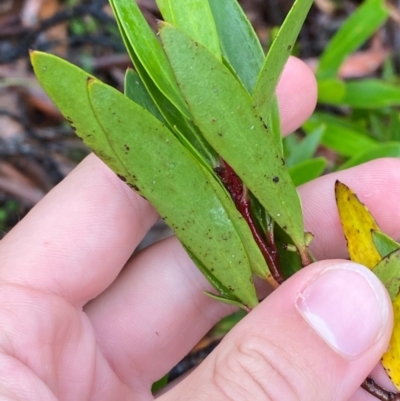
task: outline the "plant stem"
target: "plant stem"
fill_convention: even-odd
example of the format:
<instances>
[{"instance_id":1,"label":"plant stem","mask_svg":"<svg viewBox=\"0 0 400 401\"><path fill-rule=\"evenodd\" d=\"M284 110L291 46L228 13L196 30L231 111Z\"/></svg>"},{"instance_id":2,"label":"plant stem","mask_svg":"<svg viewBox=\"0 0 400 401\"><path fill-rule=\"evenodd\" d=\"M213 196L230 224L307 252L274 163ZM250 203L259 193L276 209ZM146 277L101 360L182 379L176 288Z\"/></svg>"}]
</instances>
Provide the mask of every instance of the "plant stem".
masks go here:
<instances>
[{"instance_id":1,"label":"plant stem","mask_svg":"<svg viewBox=\"0 0 400 401\"><path fill-rule=\"evenodd\" d=\"M268 231L266 239L264 239L257 227L251 214L251 205L248 191L239 177L235 172L225 161L221 161L220 166L215 168L215 171L230 194L237 208L247 223L252 233L253 237L262 253L272 275L278 284L280 284L285 280L280 269L277 250L272 231Z\"/></svg>"},{"instance_id":2,"label":"plant stem","mask_svg":"<svg viewBox=\"0 0 400 401\"><path fill-rule=\"evenodd\" d=\"M400 401L400 393L396 393L390 392L377 385L373 379L369 378L368 378L362 383L361 387L366 391L377 398L378 400L383 401Z\"/></svg>"}]
</instances>

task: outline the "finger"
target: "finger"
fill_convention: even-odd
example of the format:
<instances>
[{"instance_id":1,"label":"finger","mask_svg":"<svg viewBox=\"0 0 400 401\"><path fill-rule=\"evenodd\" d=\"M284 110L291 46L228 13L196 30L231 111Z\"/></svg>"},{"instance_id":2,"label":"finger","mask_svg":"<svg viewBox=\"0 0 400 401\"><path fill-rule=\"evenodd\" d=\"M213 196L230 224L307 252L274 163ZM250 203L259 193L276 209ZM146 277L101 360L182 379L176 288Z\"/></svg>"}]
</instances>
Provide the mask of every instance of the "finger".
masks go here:
<instances>
[{"instance_id":1,"label":"finger","mask_svg":"<svg viewBox=\"0 0 400 401\"><path fill-rule=\"evenodd\" d=\"M319 262L301 271L286 282L235 327L207 359L187 378L159 399L163 401L195 398L200 401L209 399L228 400L308 400L347 401L356 391L362 382L379 360L388 345L392 326L391 304L385 289L373 273L366 268L350 262L336 260Z\"/></svg>"},{"instance_id":2,"label":"finger","mask_svg":"<svg viewBox=\"0 0 400 401\"><path fill-rule=\"evenodd\" d=\"M157 219L157 214L149 204L120 181L118 177L95 156L91 154L59 185L48 194L2 241L0 248L0 279L7 282L20 284L56 293L76 304L83 304L105 289L116 277L144 235Z\"/></svg>"},{"instance_id":3,"label":"finger","mask_svg":"<svg viewBox=\"0 0 400 401\"><path fill-rule=\"evenodd\" d=\"M302 125L305 120L311 115L315 108L317 97L317 84L314 75L307 65L299 59L291 56L283 72L277 88L277 94L279 107L282 123L282 130L284 134L288 134L292 132Z\"/></svg>"},{"instance_id":4,"label":"finger","mask_svg":"<svg viewBox=\"0 0 400 401\"><path fill-rule=\"evenodd\" d=\"M317 259L341 258L348 256L344 237L336 205L334 191L334 183L338 179L352 189L371 212L384 232L393 237L400 238L400 205L398 200L400 195L398 188L400 188L400 161L396 159L380 159L343 171L323 176L300 187L299 192L301 196L306 229L314 233L314 239L310 248Z\"/></svg>"},{"instance_id":5,"label":"finger","mask_svg":"<svg viewBox=\"0 0 400 401\"><path fill-rule=\"evenodd\" d=\"M100 344L107 359L121 370L117 373L129 382L132 378L131 360L140 360L142 369L141 374L147 386L170 370L220 318L233 310L220 303L212 302L202 292L211 288L182 249L176 239L170 239L148 249L130 262L123 273L104 294L91 304L87 312L93 323ZM325 251L325 258L331 258L346 254L346 247L335 204L334 183L337 178L353 187L362 198L367 195L368 205L384 229L392 235L400 237L400 219L391 217L400 215L400 205L397 200L399 195L385 196L385 203L381 202L382 193L387 192L387 188L398 188L400 184L397 172L400 167L400 161L385 159L357 167L351 170L332 174L300 188L305 215L306 228L316 235L313 241L316 256L321 257L321 251ZM374 190L368 189L368 182L373 183ZM136 322L147 322L140 325Z\"/></svg>"},{"instance_id":6,"label":"finger","mask_svg":"<svg viewBox=\"0 0 400 401\"><path fill-rule=\"evenodd\" d=\"M13 230L3 239L0 250L1 266L0 279L57 293L77 304L82 304L96 296L113 281L136 246L156 219L156 214L150 205L128 188L107 168L95 156L91 156L34 208L30 214ZM292 107L284 107L283 123L292 126L295 121L299 126L308 115L300 116L315 105L315 96L310 92L287 95L286 83L282 82L279 87L282 92L279 100L282 105L293 101L292 97L300 97L299 103L303 108L299 110ZM291 58L283 75L291 87L294 81L310 81L314 80L310 71L301 66L296 59Z\"/></svg>"}]
</instances>

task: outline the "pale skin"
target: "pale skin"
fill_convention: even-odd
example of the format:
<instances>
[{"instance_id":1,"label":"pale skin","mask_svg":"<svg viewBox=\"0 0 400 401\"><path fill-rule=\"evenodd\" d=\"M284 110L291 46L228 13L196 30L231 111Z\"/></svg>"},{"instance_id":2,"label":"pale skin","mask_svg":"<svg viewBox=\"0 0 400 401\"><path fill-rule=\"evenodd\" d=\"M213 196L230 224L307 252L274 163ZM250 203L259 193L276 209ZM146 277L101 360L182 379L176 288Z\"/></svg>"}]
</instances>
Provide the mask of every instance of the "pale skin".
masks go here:
<instances>
[{"instance_id":1,"label":"pale skin","mask_svg":"<svg viewBox=\"0 0 400 401\"><path fill-rule=\"evenodd\" d=\"M152 400L151 384L171 369L220 318L232 312L231 308L208 298L202 291L211 289L174 237L162 241L131 257L134 250L158 217L154 209L121 181L95 156L90 155L59 185L46 196L0 243L0 400L62 400L67 401ZM333 189L336 178L345 182L366 202L384 231L396 238L400 237L399 160L379 160L350 170L325 176L300 188L306 227L316 235L312 249L317 259L325 259L306 268L275 291L241 322L194 373L159 397L160 401L179 400L243 401L248 400L324 400L351 401L374 400L358 387L377 364L389 341L392 322L390 303L379 283L374 282L381 294L379 299L387 324L377 328L379 335L359 356L349 358L332 349L310 326L295 307L295 300L302 289L328 267L343 263L333 258L346 258L346 251L334 202ZM299 60L291 59L286 68L278 90L284 132L291 132L309 116L315 106L316 88L312 73ZM351 332L356 334L364 329L358 321ZM385 376L376 367L379 380Z\"/></svg>"}]
</instances>

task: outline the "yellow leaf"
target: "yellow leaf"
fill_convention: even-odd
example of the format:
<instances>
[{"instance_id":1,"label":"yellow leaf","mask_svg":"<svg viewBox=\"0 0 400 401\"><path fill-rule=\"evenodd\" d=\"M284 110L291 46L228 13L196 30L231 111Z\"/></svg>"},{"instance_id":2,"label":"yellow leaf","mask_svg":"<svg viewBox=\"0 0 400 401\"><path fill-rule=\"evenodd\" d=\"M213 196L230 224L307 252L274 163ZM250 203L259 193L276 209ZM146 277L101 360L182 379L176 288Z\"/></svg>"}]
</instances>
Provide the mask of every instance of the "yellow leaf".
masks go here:
<instances>
[{"instance_id":1,"label":"yellow leaf","mask_svg":"<svg viewBox=\"0 0 400 401\"><path fill-rule=\"evenodd\" d=\"M393 302L394 324L392 335L388 351L383 355L382 359L382 363L388 375L398 390L400 390L400 328L400 296L397 296Z\"/></svg>"},{"instance_id":2,"label":"yellow leaf","mask_svg":"<svg viewBox=\"0 0 400 401\"><path fill-rule=\"evenodd\" d=\"M378 252L372 237L371 230L380 231L379 227L371 214L365 205L359 201L356 195L349 187L338 181L335 182L335 193L337 206L345 237L347 242L347 246L351 260L362 264L372 269L382 258Z\"/></svg>"}]
</instances>

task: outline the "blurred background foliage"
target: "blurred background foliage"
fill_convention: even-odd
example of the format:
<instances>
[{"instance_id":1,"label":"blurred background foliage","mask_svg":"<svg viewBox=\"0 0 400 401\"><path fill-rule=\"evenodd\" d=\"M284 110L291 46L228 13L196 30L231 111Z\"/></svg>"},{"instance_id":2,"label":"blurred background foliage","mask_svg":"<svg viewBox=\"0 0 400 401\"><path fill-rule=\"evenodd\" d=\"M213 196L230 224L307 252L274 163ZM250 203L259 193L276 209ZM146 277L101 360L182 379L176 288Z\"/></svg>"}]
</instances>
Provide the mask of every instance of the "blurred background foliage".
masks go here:
<instances>
[{"instance_id":1,"label":"blurred background foliage","mask_svg":"<svg viewBox=\"0 0 400 401\"><path fill-rule=\"evenodd\" d=\"M125 70L130 64L107 0L0 0L0 238L8 231L55 185L72 170L88 151L41 89L33 75L28 56L30 48L51 52L69 60L116 87L122 90ZM318 83L318 105L316 111L301 128L284 139L286 161L296 185L300 185L323 174L357 165L380 157L400 157L400 0L385 1L381 0L316 0L292 53L305 61L315 73ZM263 47L267 49L292 4L291 0L240 0L241 4L256 30ZM137 0L150 26L156 31L156 22L160 15L153 0ZM209 349L242 315L238 315L224 320L205 340ZM162 223L158 223L145 240L141 248L171 233ZM199 362L198 350L194 350L192 356L185 362L189 365ZM174 375L185 369L180 365Z\"/></svg>"}]
</instances>

